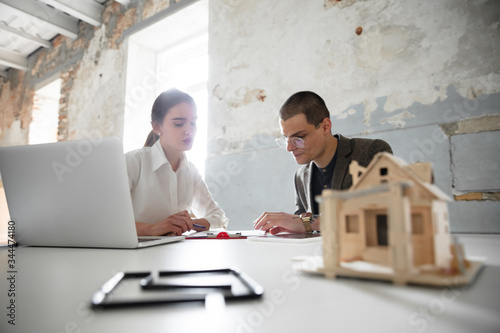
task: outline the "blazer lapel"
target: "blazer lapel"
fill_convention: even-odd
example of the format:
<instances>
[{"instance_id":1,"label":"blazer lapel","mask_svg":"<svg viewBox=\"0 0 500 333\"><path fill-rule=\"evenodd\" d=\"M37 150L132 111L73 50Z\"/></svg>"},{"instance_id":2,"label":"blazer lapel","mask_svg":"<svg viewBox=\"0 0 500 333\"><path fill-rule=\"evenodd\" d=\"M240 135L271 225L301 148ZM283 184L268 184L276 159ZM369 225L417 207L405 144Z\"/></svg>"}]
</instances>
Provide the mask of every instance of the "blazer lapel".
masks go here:
<instances>
[{"instance_id":1,"label":"blazer lapel","mask_svg":"<svg viewBox=\"0 0 500 333\"><path fill-rule=\"evenodd\" d=\"M334 169L332 185L332 189L337 190L342 190L342 184L347 173L349 165L351 161L346 156L350 154L351 152L350 144L348 139L339 134L339 137L336 154L337 154L335 167Z\"/></svg>"},{"instance_id":2,"label":"blazer lapel","mask_svg":"<svg viewBox=\"0 0 500 333\"><path fill-rule=\"evenodd\" d=\"M305 207L306 211L307 212L311 212L313 207L314 197L313 199L312 188L312 183L311 179L312 175L312 169L313 165L311 164L314 162L310 162L306 169L304 173L304 184L307 184L306 189L307 207Z\"/></svg>"}]
</instances>

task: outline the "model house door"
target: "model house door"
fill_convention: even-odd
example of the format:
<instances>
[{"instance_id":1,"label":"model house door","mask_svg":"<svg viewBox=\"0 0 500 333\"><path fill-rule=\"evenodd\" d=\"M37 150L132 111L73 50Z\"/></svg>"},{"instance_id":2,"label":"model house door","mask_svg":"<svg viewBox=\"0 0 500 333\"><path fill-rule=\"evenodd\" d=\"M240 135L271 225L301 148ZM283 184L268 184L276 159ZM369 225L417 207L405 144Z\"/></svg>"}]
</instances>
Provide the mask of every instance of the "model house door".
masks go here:
<instances>
[{"instance_id":1,"label":"model house door","mask_svg":"<svg viewBox=\"0 0 500 333\"><path fill-rule=\"evenodd\" d=\"M363 256L364 260L380 264L390 264L388 246L389 242L388 235L388 220L387 209L377 209L375 210L365 210L365 216L366 248Z\"/></svg>"},{"instance_id":2,"label":"model house door","mask_svg":"<svg viewBox=\"0 0 500 333\"><path fill-rule=\"evenodd\" d=\"M415 266L419 266L428 264L433 265L434 263L434 237L433 239L434 231L431 219L430 208L422 207L423 208L413 207L411 215L412 239L414 263Z\"/></svg>"}]
</instances>

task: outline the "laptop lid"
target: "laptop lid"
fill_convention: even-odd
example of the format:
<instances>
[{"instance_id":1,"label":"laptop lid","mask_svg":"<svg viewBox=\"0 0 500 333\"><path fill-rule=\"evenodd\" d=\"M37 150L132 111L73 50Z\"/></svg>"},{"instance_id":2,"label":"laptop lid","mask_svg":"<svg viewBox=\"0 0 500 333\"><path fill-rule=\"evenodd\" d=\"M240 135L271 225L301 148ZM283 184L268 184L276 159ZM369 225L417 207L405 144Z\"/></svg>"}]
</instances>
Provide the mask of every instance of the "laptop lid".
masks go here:
<instances>
[{"instance_id":1,"label":"laptop lid","mask_svg":"<svg viewBox=\"0 0 500 333\"><path fill-rule=\"evenodd\" d=\"M16 225L16 240L21 245L44 246L81 247L134 248L139 246L137 237L122 143L119 138L99 138L46 144L6 147L0 147L0 171L4 186L11 219ZM165 241L175 241L185 238L181 237L164 237ZM146 242L147 245L156 245L158 240Z\"/></svg>"}]
</instances>

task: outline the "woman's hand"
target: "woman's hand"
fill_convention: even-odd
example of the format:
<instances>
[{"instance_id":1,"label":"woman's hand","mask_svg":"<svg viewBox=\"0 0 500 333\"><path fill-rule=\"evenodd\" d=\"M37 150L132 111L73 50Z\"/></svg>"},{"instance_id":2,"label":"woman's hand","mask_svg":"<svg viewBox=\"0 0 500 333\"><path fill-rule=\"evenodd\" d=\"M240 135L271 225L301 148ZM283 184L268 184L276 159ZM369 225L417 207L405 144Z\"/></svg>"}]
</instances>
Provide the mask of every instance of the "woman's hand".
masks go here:
<instances>
[{"instance_id":1,"label":"woman's hand","mask_svg":"<svg viewBox=\"0 0 500 333\"><path fill-rule=\"evenodd\" d=\"M210 228L210 224L208 220L201 218L199 219L193 219L193 225L195 224L199 226L204 226L202 227L193 226L193 230L198 231L208 231Z\"/></svg>"},{"instance_id":2,"label":"woman's hand","mask_svg":"<svg viewBox=\"0 0 500 333\"><path fill-rule=\"evenodd\" d=\"M136 224L137 232L139 236L150 236L173 235L178 236L183 234L185 232L193 229L193 221L189 215L188 211L185 210L178 213L172 215L164 219L153 224L138 222Z\"/></svg>"}]
</instances>

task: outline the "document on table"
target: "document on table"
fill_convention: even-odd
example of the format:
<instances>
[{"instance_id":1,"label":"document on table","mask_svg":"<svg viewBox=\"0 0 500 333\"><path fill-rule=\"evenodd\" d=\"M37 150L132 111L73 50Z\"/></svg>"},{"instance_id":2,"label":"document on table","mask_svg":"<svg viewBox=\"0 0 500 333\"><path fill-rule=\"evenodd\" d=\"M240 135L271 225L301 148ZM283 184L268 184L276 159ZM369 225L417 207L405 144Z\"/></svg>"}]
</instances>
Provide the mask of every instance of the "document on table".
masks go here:
<instances>
[{"instance_id":1,"label":"document on table","mask_svg":"<svg viewBox=\"0 0 500 333\"><path fill-rule=\"evenodd\" d=\"M321 241L321 233L311 233L313 234L307 233L280 233L276 235L272 235L268 233L261 236L255 237L249 237L248 240L253 241L281 242L292 243L302 243L317 242Z\"/></svg>"},{"instance_id":2,"label":"document on table","mask_svg":"<svg viewBox=\"0 0 500 333\"><path fill-rule=\"evenodd\" d=\"M186 239L199 239L208 238L209 234L213 235L214 234L216 235L220 233L227 233L230 237L231 235L235 236L233 239L242 238L265 237L266 233L261 230L234 230L216 229L211 230L197 232L193 230L185 233ZM213 238L215 237L211 237L211 239Z\"/></svg>"},{"instance_id":3,"label":"document on table","mask_svg":"<svg viewBox=\"0 0 500 333\"><path fill-rule=\"evenodd\" d=\"M214 237L208 237L208 234L217 234L221 232L224 232L230 235L235 235L239 233L238 237L234 237L233 239L237 239L246 238L252 241L262 241L296 243L316 242L321 241L321 233L307 233L280 233L276 235L272 235L262 230L236 230L214 229L215 230L202 231L198 232L194 231L187 232L183 234L188 239L214 239ZM228 239L227 237L222 239Z\"/></svg>"}]
</instances>

